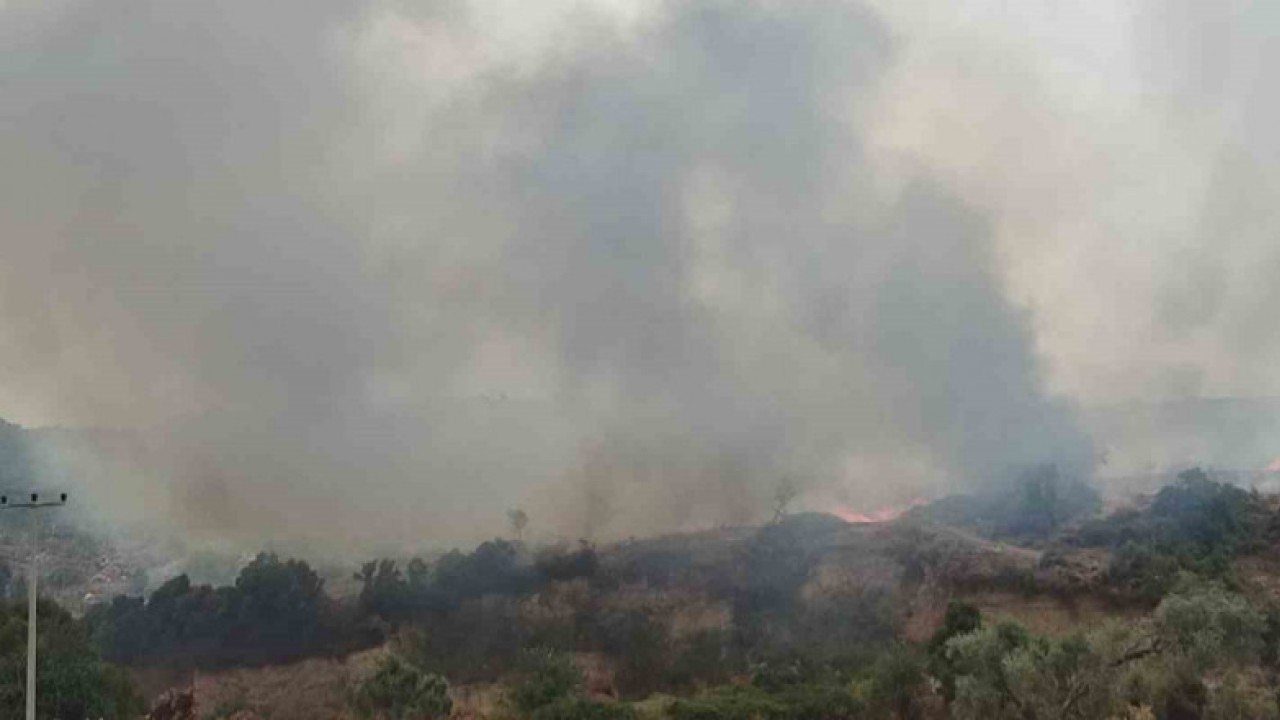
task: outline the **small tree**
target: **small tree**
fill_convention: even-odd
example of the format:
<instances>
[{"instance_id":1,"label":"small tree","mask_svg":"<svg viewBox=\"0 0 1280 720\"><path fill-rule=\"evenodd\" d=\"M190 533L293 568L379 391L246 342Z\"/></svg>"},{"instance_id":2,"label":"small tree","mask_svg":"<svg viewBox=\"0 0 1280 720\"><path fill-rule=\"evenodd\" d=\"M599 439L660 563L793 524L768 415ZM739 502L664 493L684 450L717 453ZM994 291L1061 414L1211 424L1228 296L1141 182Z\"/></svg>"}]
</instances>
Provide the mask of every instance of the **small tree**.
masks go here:
<instances>
[{"instance_id":1,"label":"small tree","mask_svg":"<svg viewBox=\"0 0 1280 720\"><path fill-rule=\"evenodd\" d=\"M411 600L409 584L405 581L394 560L384 559L367 562L363 565L360 571L353 576L362 586L357 605L363 615L376 615L386 620L394 621L402 619L408 612Z\"/></svg>"},{"instance_id":2,"label":"small tree","mask_svg":"<svg viewBox=\"0 0 1280 720\"><path fill-rule=\"evenodd\" d=\"M512 529L517 543L523 543L523 535L529 521L527 514L521 508L515 508L507 511L508 521Z\"/></svg>"},{"instance_id":3,"label":"small tree","mask_svg":"<svg viewBox=\"0 0 1280 720\"><path fill-rule=\"evenodd\" d=\"M928 645L931 672L939 682L942 696L949 703L955 698L956 680L956 668L947 655L947 644L952 638L975 632L982 626L982 618L979 609L972 604L960 601L951 601L948 605L943 623L935 632Z\"/></svg>"},{"instance_id":4,"label":"small tree","mask_svg":"<svg viewBox=\"0 0 1280 720\"><path fill-rule=\"evenodd\" d=\"M771 524L777 524L785 517L791 503L799 495L799 489L790 478L783 478L775 489L773 501L773 512Z\"/></svg>"},{"instance_id":5,"label":"small tree","mask_svg":"<svg viewBox=\"0 0 1280 720\"><path fill-rule=\"evenodd\" d=\"M352 704L360 717L381 720L425 720L447 717L452 710L452 702L448 694L448 686L444 679L427 673L391 654L382 660L374 673L360 682L353 692Z\"/></svg>"}]
</instances>

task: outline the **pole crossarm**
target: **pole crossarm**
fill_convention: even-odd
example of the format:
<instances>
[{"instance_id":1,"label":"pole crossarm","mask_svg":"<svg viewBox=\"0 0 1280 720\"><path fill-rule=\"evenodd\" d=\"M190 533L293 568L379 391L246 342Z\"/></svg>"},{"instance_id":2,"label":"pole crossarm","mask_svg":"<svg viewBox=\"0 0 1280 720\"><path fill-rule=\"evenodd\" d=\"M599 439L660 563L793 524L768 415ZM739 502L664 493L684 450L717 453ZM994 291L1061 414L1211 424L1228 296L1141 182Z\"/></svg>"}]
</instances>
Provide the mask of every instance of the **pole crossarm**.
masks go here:
<instances>
[{"instance_id":1,"label":"pole crossarm","mask_svg":"<svg viewBox=\"0 0 1280 720\"><path fill-rule=\"evenodd\" d=\"M47 507L56 507L65 506L69 497L67 493L62 492L57 494L25 493L0 493L0 510L7 509L27 509Z\"/></svg>"}]
</instances>

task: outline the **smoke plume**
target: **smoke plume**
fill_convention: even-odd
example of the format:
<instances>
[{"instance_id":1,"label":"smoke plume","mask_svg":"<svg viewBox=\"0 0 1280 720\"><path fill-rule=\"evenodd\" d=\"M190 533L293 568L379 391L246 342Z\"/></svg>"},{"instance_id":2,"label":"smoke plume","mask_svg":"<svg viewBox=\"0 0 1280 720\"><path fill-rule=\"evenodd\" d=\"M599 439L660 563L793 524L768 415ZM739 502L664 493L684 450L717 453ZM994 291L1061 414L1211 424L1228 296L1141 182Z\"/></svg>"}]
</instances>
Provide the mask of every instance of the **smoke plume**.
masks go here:
<instances>
[{"instance_id":1,"label":"smoke plume","mask_svg":"<svg viewBox=\"0 0 1280 720\"><path fill-rule=\"evenodd\" d=\"M1265 192L1277 179L1276 102L1260 89L1267 22L1261 3L1193 4L1052 19L998 13L977 0L934 12L914 5L847 2L500 3L495 0L229 3L20 1L0 6L0 413L25 423L99 429L50 444L45 465L111 522L154 524L208 537L353 546L473 537L498 530L506 507L527 507L533 532L612 536L758 519L777 484L790 477L813 499L872 509L948 489L982 487L1033 463L1054 462L1081 476L1091 473L1095 448L1074 407L1115 397L1280 391L1266 306L1275 305L1275 214ZM1182 42L1206 49L1188 68ZM1203 26L1225 35L1202 46Z\"/></svg>"}]
</instances>

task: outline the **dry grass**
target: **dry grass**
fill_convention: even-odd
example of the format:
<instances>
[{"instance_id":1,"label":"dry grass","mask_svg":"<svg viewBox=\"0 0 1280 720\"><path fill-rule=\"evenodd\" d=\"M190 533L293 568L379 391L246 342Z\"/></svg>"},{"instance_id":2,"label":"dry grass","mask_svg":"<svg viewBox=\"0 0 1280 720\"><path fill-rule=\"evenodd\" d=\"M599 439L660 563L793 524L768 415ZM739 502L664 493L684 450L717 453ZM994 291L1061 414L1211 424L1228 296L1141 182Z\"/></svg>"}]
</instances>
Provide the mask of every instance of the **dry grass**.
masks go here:
<instances>
[{"instance_id":1,"label":"dry grass","mask_svg":"<svg viewBox=\"0 0 1280 720\"><path fill-rule=\"evenodd\" d=\"M1272 548L1267 553L1240 558L1234 563L1236 572L1249 594L1262 601L1273 603L1280 602L1280 557L1275 556L1275 552Z\"/></svg>"},{"instance_id":2,"label":"dry grass","mask_svg":"<svg viewBox=\"0 0 1280 720\"><path fill-rule=\"evenodd\" d=\"M353 681L369 672L387 650L373 649L338 659L309 659L290 664L257 668L243 668L214 672L188 673L162 669L140 670L134 672L134 677L149 696L154 697L168 687L191 687L193 680L199 718L211 720L230 717L240 711L251 711L259 717L270 720L348 720L352 717L346 709L348 688Z\"/></svg>"},{"instance_id":3,"label":"dry grass","mask_svg":"<svg viewBox=\"0 0 1280 720\"><path fill-rule=\"evenodd\" d=\"M999 592L991 592L963 598L980 609L984 617L992 621L1014 621L1037 633L1052 635L1062 635L1077 631L1084 632L1091 630L1106 620L1119 619L1136 619L1144 614L1139 609L1119 609L1098 598L1086 597L1064 600L1050 596L1027 597L1019 594Z\"/></svg>"}]
</instances>

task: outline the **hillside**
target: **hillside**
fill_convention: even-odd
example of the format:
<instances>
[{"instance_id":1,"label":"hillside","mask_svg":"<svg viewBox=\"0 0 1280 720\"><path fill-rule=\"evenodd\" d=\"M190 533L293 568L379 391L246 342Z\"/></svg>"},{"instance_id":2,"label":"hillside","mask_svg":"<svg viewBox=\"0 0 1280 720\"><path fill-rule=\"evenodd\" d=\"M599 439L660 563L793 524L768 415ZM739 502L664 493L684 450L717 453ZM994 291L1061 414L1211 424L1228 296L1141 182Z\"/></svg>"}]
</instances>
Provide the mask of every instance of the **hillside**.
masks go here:
<instances>
[{"instance_id":1,"label":"hillside","mask_svg":"<svg viewBox=\"0 0 1280 720\"><path fill-rule=\"evenodd\" d=\"M307 659L264 666L195 670L195 693L206 718L233 706L252 709L261 717L293 718L328 711L383 670L388 657L447 678L458 717L634 717L728 720L760 718L976 718L978 683L994 682L999 702L1024 707L1012 715L994 706L982 712L993 717L1096 717L1104 706L1142 717L1269 717L1258 705L1280 653L1280 574L1276 558L1278 501L1213 481L1202 473L1187 473L1129 511L1073 518L1036 537L992 534L985 509L977 526L939 524L930 510L883 523L852 524L822 514L789 515L776 524L634 540L609 546L527 550L499 542L400 570L387 561L365 567L357 613L377 618L386 633L382 648L333 660ZM1060 715L1029 714L1031 685L1045 669L1036 664L1070 651L1055 672L1070 711ZM541 706L526 693L552 682L557 705ZM992 656L966 655L998 637ZM1235 627L1211 642L1201 630ZM1250 709L1222 715L1225 702ZM156 670L136 671L154 687Z\"/></svg>"},{"instance_id":2,"label":"hillside","mask_svg":"<svg viewBox=\"0 0 1280 720\"><path fill-rule=\"evenodd\" d=\"M125 666L149 701L188 691L201 718L354 718L354 697L396 662L448 685L454 716L497 718L649 717L676 720L800 720L820 711L820 718L970 718L964 689L947 684L969 672L950 659L986 631L1004 633L998 657L1086 648L1072 682L1100 683L1089 663L1114 663L1155 683L1138 695L1108 683L1097 703L1175 719L1170 693L1193 667L1206 678L1183 688L1204 712L1228 700L1224 682L1256 701L1259 686L1277 678L1280 633L1280 498L1238 489L1236 474L1188 472L1114 508L1104 505L1093 490L1042 468L991 494L945 498L883 523L852 523L821 513L794 513L762 527L732 527L604 544L533 548L500 539L426 559L379 560L358 568L326 570L331 582L305 562L262 554L236 572L219 571L220 585L202 585L185 573L148 585L144 568L197 568L199 557L174 565L153 546L128 547L98 539L68 523L48 530L46 591L84 620L71 620L107 661ZM1242 623L1256 642L1243 648L1203 650L1172 626L1180 602L1200 614L1193 624ZM519 705L522 691L549 674L557 679L555 711ZM0 555L18 567L26 548L22 528L0 533ZM902 681L909 686L889 702L884 685Z\"/></svg>"}]
</instances>

